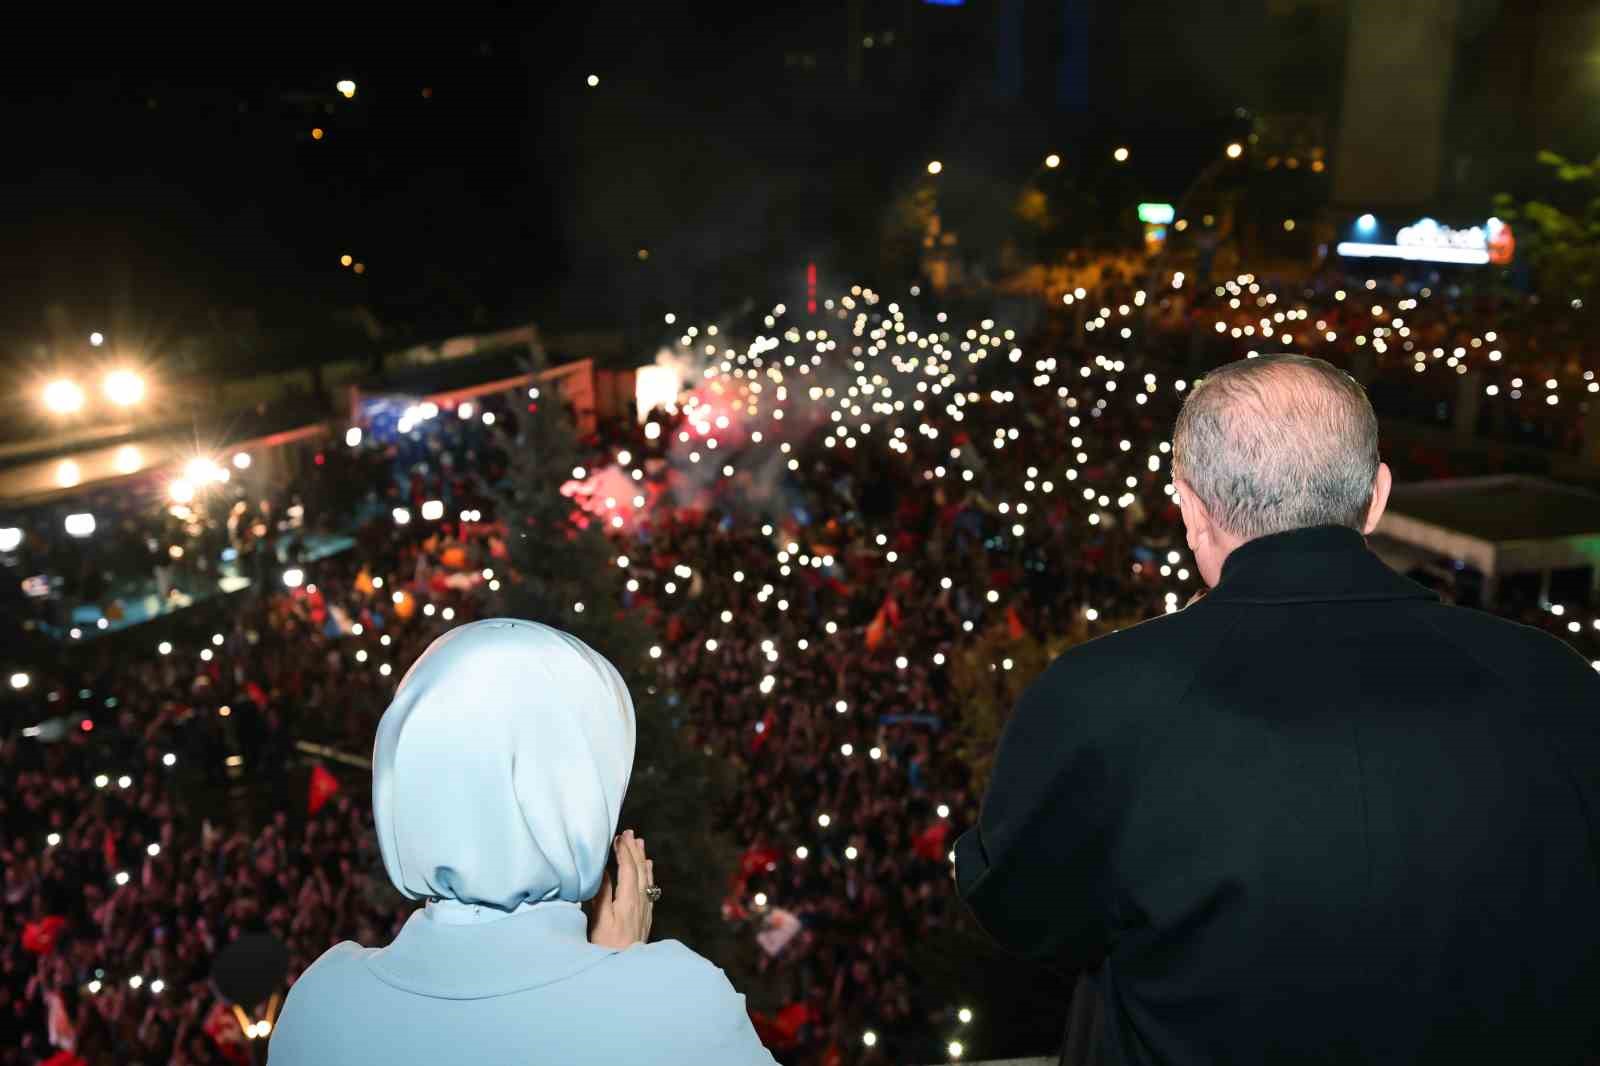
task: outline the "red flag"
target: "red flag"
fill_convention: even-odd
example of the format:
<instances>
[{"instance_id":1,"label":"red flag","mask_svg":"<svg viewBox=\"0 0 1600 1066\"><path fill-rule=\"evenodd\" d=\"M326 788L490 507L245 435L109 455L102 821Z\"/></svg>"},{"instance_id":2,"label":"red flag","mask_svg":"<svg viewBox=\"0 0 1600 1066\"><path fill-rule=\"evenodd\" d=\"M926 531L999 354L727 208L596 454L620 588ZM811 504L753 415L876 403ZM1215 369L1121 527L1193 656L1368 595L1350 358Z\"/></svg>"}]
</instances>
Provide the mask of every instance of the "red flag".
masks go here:
<instances>
[{"instance_id":1,"label":"red flag","mask_svg":"<svg viewBox=\"0 0 1600 1066\"><path fill-rule=\"evenodd\" d=\"M885 617L889 625L898 629L902 621L901 610L893 595L888 595L880 608L880 614Z\"/></svg>"},{"instance_id":2,"label":"red flag","mask_svg":"<svg viewBox=\"0 0 1600 1066\"><path fill-rule=\"evenodd\" d=\"M941 819L913 838L913 848L916 854L930 861L936 862L946 858L945 842L949 831L949 823Z\"/></svg>"},{"instance_id":3,"label":"red flag","mask_svg":"<svg viewBox=\"0 0 1600 1066\"><path fill-rule=\"evenodd\" d=\"M882 608L865 631L865 643L868 651L875 651L882 644L885 634L886 622Z\"/></svg>"},{"instance_id":4,"label":"red flag","mask_svg":"<svg viewBox=\"0 0 1600 1066\"><path fill-rule=\"evenodd\" d=\"M308 814L315 814L340 788L339 780L319 764L314 766L311 773L308 796Z\"/></svg>"},{"instance_id":5,"label":"red flag","mask_svg":"<svg viewBox=\"0 0 1600 1066\"><path fill-rule=\"evenodd\" d=\"M54 949L60 932L66 923L65 917L50 915L44 918L25 924L22 936L22 945L25 950L36 955L49 955Z\"/></svg>"},{"instance_id":6,"label":"red flag","mask_svg":"<svg viewBox=\"0 0 1600 1066\"><path fill-rule=\"evenodd\" d=\"M109 828L105 832L102 844L103 853L107 867L115 869L118 862L116 837Z\"/></svg>"},{"instance_id":7,"label":"red flag","mask_svg":"<svg viewBox=\"0 0 1600 1066\"><path fill-rule=\"evenodd\" d=\"M1006 618L1009 635L1012 640L1021 640L1027 635L1027 631L1014 606L1008 605L1006 609Z\"/></svg>"}]
</instances>

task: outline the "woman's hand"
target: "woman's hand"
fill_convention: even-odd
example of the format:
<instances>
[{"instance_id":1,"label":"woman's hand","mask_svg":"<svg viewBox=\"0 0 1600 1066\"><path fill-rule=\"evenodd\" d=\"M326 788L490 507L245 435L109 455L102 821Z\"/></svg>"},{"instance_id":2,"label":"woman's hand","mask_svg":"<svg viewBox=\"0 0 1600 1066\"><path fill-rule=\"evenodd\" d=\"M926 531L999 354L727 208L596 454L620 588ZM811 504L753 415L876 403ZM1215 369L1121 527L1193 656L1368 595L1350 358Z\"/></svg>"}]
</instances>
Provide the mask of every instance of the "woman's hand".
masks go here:
<instances>
[{"instance_id":1,"label":"woman's hand","mask_svg":"<svg viewBox=\"0 0 1600 1066\"><path fill-rule=\"evenodd\" d=\"M654 886L653 864L647 857L643 840L636 838L630 829L614 840L617 875L614 881L609 865L603 877L598 894L589 903L589 941L595 945L620 950L648 940L654 905L645 890Z\"/></svg>"}]
</instances>

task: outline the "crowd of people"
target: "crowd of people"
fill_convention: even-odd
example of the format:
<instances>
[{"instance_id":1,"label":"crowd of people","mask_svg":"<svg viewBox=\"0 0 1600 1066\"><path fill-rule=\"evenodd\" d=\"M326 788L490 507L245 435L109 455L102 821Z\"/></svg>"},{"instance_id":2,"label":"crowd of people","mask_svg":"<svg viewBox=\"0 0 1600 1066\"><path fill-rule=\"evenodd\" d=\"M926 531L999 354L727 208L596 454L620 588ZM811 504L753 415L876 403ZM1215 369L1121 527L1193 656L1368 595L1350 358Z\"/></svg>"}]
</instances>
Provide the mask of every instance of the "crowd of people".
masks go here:
<instances>
[{"instance_id":1,"label":"crowd of people","mask_svg":"<svg viewBox=\"0 0 1600 1066\"><path fill-rule=\"evenodd\" d=\"M982 989L954 1002L936 999L911 962L913 947L960 920L947 849L977 814L978 795L961 747L952 659L972 641L1102 633L1181 606L1197 590L1170 484L1169 427L1188 387L1190 335L1235 339L1232 299L1265 298L1258 281L1237 279L1190 305L1118 276L1084 297L1089 318L1059 312L1025 338L988 319L957 323L930 304L854 290L807 317L774 308L736 351L710 327L685 331L679 351L700 353L690 396L641 424L609 424L583 440L587 463L566 490L607 521L625 577L624 606L647 614L660 638L662 676L688 738L733 766L738 784L721 819L743 852L729 879L723 914L757 945L765 984L777 991L756 1017L763 1038L784 1063L890 1062L981 1053ZM361 753L407 664L441 631L495 610L503 549L494 500L517 422L492 418L497 400L416 420L403 431L326 442L300 483L309 523L343 528L362 515L352 550L307 564L293 585L276 572L208 617L223 620L182 640L77 649L71 673L30 677L0 747L10 790L1 798L0 1063L246 1063L249 1039L207 979L219 951L249 931L268 929L289 946L291 976L339 939L386 943L411 908L384 883L359 772L334 792L322 770L310 770L316 810L307 814L305 742ZM1505 606L1600 656L1599 633L1528 599ZM1347 293L1320 315L1328 333L1349 330L1357 299ZM604 487L619 480L639 487L643 507L619 507ZM428 501L446 503L441 520L422 520Z\"/></svg>"}]
</instances>

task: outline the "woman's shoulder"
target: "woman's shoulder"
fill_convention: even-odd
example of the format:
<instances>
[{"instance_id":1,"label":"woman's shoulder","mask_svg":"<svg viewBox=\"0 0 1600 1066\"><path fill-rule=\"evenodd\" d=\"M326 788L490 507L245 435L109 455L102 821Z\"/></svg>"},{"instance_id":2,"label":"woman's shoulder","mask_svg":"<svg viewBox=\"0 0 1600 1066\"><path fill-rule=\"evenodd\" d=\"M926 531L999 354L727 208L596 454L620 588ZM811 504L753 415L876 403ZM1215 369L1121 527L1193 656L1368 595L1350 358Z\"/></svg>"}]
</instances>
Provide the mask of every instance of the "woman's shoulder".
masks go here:
<instances>
[{"instance_id":1,"label":"woman's shoulder","mask_svg":"<svg viewBox=\"0 0 1600 1066\"><path fill-rule=\"evenodd\" d=\"M609 978L648 982L660 988L681 989L684 995L713 993L730 996L738 996L721 968L677 940L666 940L643 944L638 944L616 954L611 961Z\"/></svg>"},{"instance_id":2,"label":"woman's shoulder","mask_svg":"<svg viewBox=\"0 0 1600 1066\"><path fill-rule=\"evenodd\" d=\"M693 1048L706 1054L700 1061L769 1064L773 1061L757 1039L742 995L733 986L722 969L677 940L668 940L630 947L591 972L608 986L617 1000L632 1004L628 1015L663 1047Z\"/></svg>"},{"instance_id":3,"label":"woman's shoulder","mask_svg":"<svg viewBox=\"0 0 1600 1066\"><path fill-rule=\"evenodd\" d=\"M348 994L355 985L364 984L367 974L363 960L375 951L352 941L342 941L329 948L299 975L291 986L285 1002L286 1011L292 1007L301 1012L314 1010L315 1006Z\"/></svg>"}]
</instances>

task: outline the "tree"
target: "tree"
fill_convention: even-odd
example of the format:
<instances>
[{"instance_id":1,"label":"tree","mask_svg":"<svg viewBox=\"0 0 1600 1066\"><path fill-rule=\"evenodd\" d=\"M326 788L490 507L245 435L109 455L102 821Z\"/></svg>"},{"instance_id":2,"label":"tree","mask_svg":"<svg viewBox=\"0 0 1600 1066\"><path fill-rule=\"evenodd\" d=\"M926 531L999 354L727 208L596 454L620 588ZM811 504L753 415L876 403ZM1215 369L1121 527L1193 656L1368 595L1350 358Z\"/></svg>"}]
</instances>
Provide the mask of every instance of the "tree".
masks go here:
<instances>
[{"instance_id":1,"label":"tree","mask_svg":"<svg viewBox=\"0 0 1600 1066\"><path fill-rule=\"evenodd\" d=\"M1496 197L1496 208L1501 220L1516 223L1516 254L1529 264L1537 290L1547 298L1557 300L1591 322L1600 311L1600 300L1593 295L1600 284L1600 155L1588 164L1574 163L1553 152L1543 150L1537 157L1554 179L1550 199L1535 199L1520 203L1507 193Z\"/></svg>"},{"instance_id":2,"label":"tree","mask_svg":"<svg viewBox=\"0 0 1600 1066\"><path fill-rule=\"evenodd\" d=\"M537 621L570 632L612 660L627 683L637 712L637 743L635 763L620 822L644 838L665 896L656 913L652 937L679 939L736 974L731 932L721 918L720 906L737 859L735 847L713 826L713 814L727 783L725 771L709 757L690 747L678 730L649 652L658 642L641 613L622 608L623 573L599 523L581 512L559 491L579 462L575 433L562 404L553 396L526 406L519 393L507 480L498 500L506 523L509 572L499 606L507 615ZM542 359L535 359L531 369L542 369Z\"/></svg>"}]
</instances>

